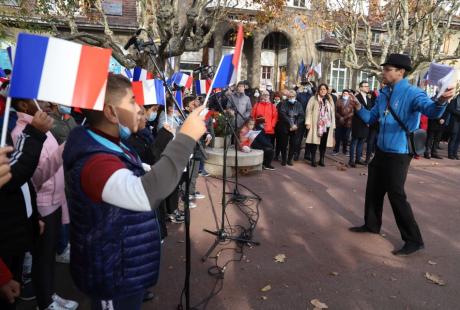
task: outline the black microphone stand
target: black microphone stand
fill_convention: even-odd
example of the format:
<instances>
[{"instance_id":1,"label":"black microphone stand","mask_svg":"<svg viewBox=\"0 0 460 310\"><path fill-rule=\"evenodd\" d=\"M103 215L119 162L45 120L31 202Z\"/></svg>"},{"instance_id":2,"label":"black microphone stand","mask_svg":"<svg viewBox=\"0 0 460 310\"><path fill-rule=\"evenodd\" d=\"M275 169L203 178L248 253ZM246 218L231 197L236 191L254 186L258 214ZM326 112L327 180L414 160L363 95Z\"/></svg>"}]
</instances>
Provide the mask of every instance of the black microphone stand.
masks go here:
<instances>
[{"instance_id":1,"label":"black microphone stand","mask_svg":"<svg viewBox=\"0 0 460 310\"><path fill-rule=\"evenodd\" d=\"M237 165L237 159L238 145L240 140L235 129L236 127L236 113L235 116L235 127L232 126L229 119L224 113L225 124L224 131L224 153L223 162L222 185L222 196L221 201L222 207L220 227L215 232L204 228L204 231L212 235L216 236L216 239L202 258L202 261L205 262L214 250L220 243L228 241L236 241L245 244L249 244L260 245L260 243L244 236L233 236L227 233L225 229L225 221L227 204L226 195L229 194L234 195L230 201L238 201L235 195L235 191L230 193L226 192L227 176L227 160L229 147L227 144L228 135L226 130L230 129L234 137L235 145L235 165ZM223 90L219 98L216 98L221 111L224 111L221 101L223 93ZM235 175L237 176L238 172L237 166L236 167ZM238 193L240 199L242 195ZM259 198L255 197L253 198L257 199Z\"/></svg>"},{"instance_id":2,"label":"black microphone stand","mask_svg":"<svg viewBox=\"0 0 460 310\"><path fill-rule=\"evenodd\" d=\"M135 35L136 39L133 43L136 49L140 53L144 53L146 50L150 59L159 75L168 94L173 101L176 108L179 112L183 120L187 119L185 115L177 101L170 87L167 82L165 74L158 64L155 58L159 53L153 40L149 33L144 29L139 29ZM190 310L190 285L191 263L191 253L190 230L190 211L189 207L190 203L189 193L190 179L190 160L186 166L185 181L186 187L184 196L184 222L185 228L186 250L186 272L184 284L184 288L182 292L185 296L185 309ZM137 37L142 31L146 33L149 38L149 42L145 42ZM198 150L205 156L207 156L201 144L197 142L194 153ZM182 302L182 294L181 297L181 302L178 306L179 310L183 309Z\"/></svg>"}]
</instances>

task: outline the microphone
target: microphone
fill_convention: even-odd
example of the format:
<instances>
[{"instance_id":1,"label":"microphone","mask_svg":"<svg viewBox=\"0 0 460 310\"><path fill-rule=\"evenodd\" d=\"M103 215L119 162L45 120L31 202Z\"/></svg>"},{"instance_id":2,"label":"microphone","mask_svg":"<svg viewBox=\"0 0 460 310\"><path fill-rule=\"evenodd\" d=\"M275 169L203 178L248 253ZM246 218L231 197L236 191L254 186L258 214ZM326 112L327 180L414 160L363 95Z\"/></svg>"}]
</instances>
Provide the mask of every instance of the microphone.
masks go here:
<instances>
[{"instance_id":1,"label":"microphone","mask_svg":"<svg viewBox=\"0 0 460 310\"><path fill-rule=\"evenodd\" d=\"M135 33L128 41L125 45L124 48L126 50L128 50L130 46L135 45L137 41L137 37L138 37L142 30L140 29L138 29Z\"/></svg>"}]
</instances>

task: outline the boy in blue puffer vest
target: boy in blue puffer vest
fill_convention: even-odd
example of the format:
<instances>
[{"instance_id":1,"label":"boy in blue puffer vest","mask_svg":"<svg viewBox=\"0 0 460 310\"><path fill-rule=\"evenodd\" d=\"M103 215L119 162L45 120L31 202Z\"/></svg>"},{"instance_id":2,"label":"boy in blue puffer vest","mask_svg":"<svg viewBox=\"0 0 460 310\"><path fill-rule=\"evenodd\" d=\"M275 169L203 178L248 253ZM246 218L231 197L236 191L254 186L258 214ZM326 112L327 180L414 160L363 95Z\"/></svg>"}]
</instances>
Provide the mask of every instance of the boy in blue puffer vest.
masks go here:
<instances>
[{"instance_id":1,"label":"boy in blue puffer vest","mask_svg":"<svg viewBox=\"0 0 460 310\"><path fill-rule=\"evenodd\" d=\"M86 110L87 126L75 128L70 134L63 154L67 194L71 220L70 234L71 252L70 268L73 279L78 288L92 299L92 309L140 309L145 289L156 284L158 277L160 261L160 245L161 237L156 212L159 203L169 195L177 185L197 140L205 133L204 119L199 114L202 109L197 110L189 116L179 132L165 150L159 161L146 172L139 158L134 151L121 142L129 137L130 133L137 131L139 107L135 104L130 81L121 75L109 74L105 101L103 111Z\"/></svg>"}]
</instances>

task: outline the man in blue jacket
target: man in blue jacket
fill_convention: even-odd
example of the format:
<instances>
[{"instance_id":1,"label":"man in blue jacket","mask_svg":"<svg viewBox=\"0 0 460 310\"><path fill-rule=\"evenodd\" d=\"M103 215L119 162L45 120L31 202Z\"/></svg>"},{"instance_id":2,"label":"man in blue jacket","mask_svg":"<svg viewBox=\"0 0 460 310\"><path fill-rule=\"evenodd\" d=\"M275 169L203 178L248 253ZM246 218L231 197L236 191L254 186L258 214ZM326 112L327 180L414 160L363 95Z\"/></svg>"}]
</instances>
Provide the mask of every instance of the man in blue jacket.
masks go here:
<instances>
[{"instance_id":1,"label":"man in blue jacket","mask_svg":"<svg viewBox=\"0 0 460 310\"><path fill-rule=\"evenodd\" d=\"M454 93L453 87L446 90L437 101L431 100L424 91L411 85L405 77L412 70L411 61L407 55L399 54L391 54L383 65L383 81L387 86L382 89L372 110L363 109L357 100L353 100L353 105L364 122L370 125L378 121L380 125L380 131L378 137L376 154L369 166L365 202L365 225L358 227L351 227L350 231L358 233L379 233L381 228L384 197L387 193L402 238L405 243L401 250L393 251L393 255L406 256L424 248L424 244L420 231L405 193L404 187L409 167L412 157L409 153L408 144L406 133L393 117L389 110L389 105L411 132L415 131L419 126L421 112L431 118L439 118L445 110L447 102L453 97Z\"/></svg>"}]
</instances>

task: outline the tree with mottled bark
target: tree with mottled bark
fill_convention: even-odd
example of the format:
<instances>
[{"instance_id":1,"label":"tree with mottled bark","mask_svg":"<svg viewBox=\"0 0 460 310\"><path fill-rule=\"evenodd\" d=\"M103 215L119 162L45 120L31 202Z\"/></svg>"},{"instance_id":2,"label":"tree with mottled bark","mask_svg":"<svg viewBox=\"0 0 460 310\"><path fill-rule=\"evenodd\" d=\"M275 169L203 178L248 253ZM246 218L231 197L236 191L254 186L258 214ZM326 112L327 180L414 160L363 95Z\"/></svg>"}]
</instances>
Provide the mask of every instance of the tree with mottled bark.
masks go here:
<instances>
[{"instance_id":1,"label":"tree with mottled bark","mask_svg":"<svg viewBox=\"0 0 460 310\"><path fill-rule=\"evenodd\" d=\"M325 32L334 38L342 54L342 59L347 67L365 71L378 75L381 71L381 65L389 53L406 53L411 57L415 73L426 68L432 60L437 62L460 59L460 45L452 55L446 55L443 50L445 42L458 30L453 29L453 21L460 22L459 12L460 1L456 0L390 0L386 1L370 0L313 0L315 19Z\"/></svg>"}]
</instances>

